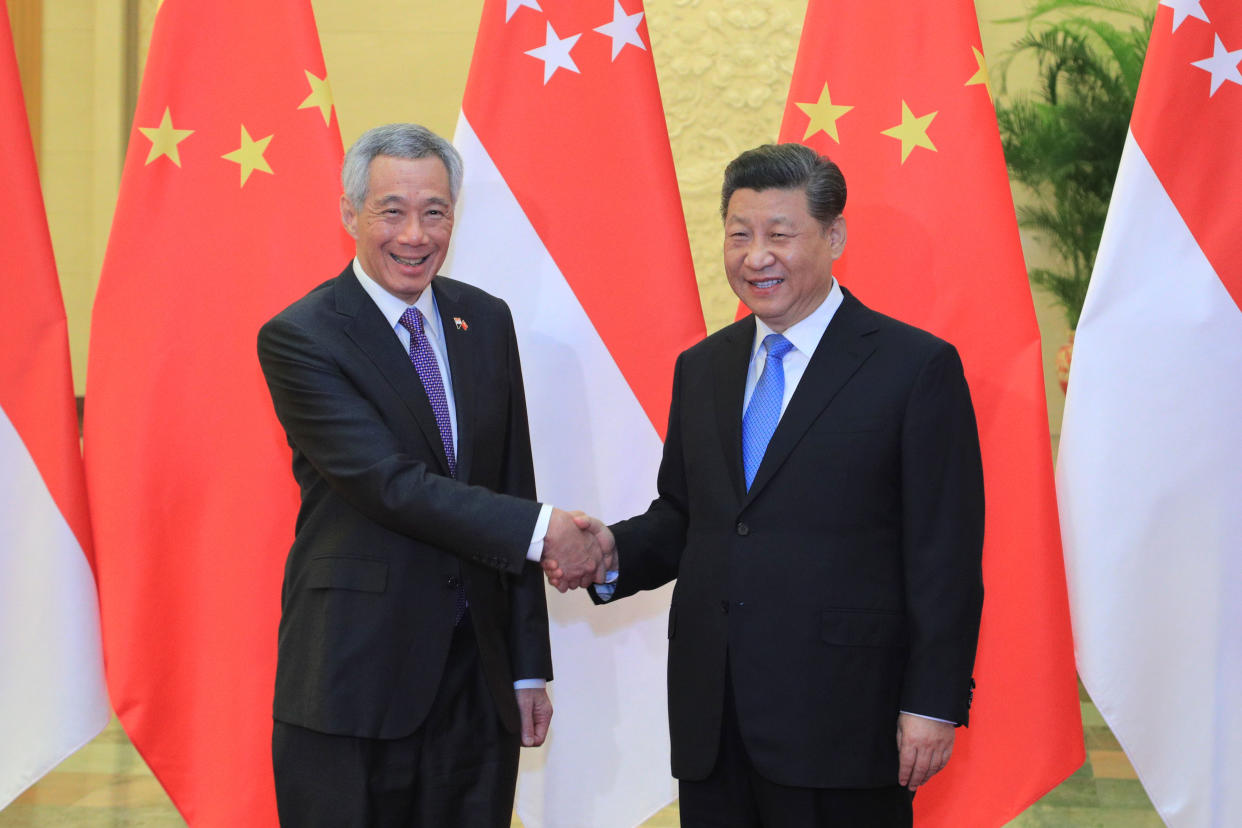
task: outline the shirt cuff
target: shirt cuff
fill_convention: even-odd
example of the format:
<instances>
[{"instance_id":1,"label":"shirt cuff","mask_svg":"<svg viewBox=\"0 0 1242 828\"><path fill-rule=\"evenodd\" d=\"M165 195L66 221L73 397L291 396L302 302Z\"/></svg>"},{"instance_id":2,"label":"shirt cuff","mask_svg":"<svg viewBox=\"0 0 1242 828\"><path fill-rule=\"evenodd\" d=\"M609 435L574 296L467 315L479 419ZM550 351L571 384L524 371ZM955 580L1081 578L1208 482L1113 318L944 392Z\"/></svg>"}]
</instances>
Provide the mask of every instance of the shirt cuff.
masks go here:
<instances>
[{"instance_id":1,"label":"shirt cuff","mask_svg":"<svg viewBox=\"0 0 1242 828\"><path fill-rule=\"evenodd\" d=\"M957 726L958 723L953 721L931 716L916 713L909 711L901 710L900 713L934 721L950 724Z\"/></svg>"},{"instance_id":2,"label":"shirt cuff","mask_svg":"<svg viewBox=\"0 0 1242 828\"><path fill-rule=\"evenodd\" d=\"M541 560L545 538L553 509L552 504L542 504L541 508L526 555L527 560L537 562Z\"/></svg>"},{"instance_id":3,"label":"shirt cuff","mask_svg":"<svg viewBox=\"0 0 1242 828\"><path fill-rule=\"evenodd\" d=\"M513 685L515 690L526 689L541 689L545 688L547 683L545 679L523 679L514 681Z\"/></svg>"},{"instance_id":4,"label":"shirt cuff","mask_svg":"<svg viewBox=\"0 0 1242 828\"><path fill-rule=\"evenodd\" d=\"M601 602L609 602L614 596L616 585L619 575L619 570L611 570L606 572L604 583L594 585L595 594Z\"/></svg>"}]
</instances>

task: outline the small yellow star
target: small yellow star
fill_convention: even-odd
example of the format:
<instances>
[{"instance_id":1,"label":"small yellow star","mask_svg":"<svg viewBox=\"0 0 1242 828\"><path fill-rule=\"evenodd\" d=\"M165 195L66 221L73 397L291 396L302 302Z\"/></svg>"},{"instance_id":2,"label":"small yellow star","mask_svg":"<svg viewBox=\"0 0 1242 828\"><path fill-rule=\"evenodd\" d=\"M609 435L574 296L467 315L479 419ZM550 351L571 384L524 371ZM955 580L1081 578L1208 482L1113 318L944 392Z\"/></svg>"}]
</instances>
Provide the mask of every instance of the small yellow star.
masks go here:
<instances>
[{"instance_id":1,"label":"small yellow star","mask_svg":"<svg viewBox=\"0 0 1242 828\"><path fill-rule=\"evenodd\" d=\"M822 130L838 143L840 143L836 121L854 107L846 105L834 105L831 100L828 86L825 82L818 101L811 103L795 103L810 118L803 140Z\"/></svg>"},{"instance_id":2,"label":"small yellow star","mask_svg":"<svg viewBox=\"0 0 1242 828\"><path fill-rule=\"evenodd\" d=\"M194 130L175 129L171 119L170 108L166 107L162 120L158 127L149 128L139 127L139 131L153 143L145 163L147 166L161 156L167 156L175 165L180 166L178 144L192 134Z\"/></svg>"},{"instance_id":3,"label":"small yellow star","mask_svg":"<svg viewBox=\"0 0 1242 828\"><path fill-rule=\"evenodd\" d=\"M964 85L984 85L991 101L992 95L990 85L988 69L985 57L980 50L972 46L972 51L978 64L978 68L976 72Z\"/></svg>"},{"instance_id":4,"label":"small yellow star","mask_svg":"<svg viewBox=\"0 0 1242 828\"><path fill-rule=\"evenodd\" d=\"M240 165L240 186L244 186L251 172L258 170L272 174L272 170L264 158L264 153L273 136L269 135L256 141L251 138L243 124L240 132L241 146L237 149L221 157Z\"/></svg>"},{"instance_id":5,"label":"small yellow star","mask_svg":"<svg viewBox=\"0 0 1242 828\"><path fill-rule=\"evenodd\" d=\"M903 164L914 147L923 147L936 152L936 148L927 135L927 130L932 120L938 113L938 110L919 117L914 116L903 98L902 105L902 122L898 125L883 131L882 134L900 140L902 144L902 152L901 163Z\"/></svg>"},{"instance_id":6,"label":"small yellow star","mask_svg":"<svg viewBox=\"0 0 1242 828\"><path fill-rule=\"evenodd\" d=\"M320 110L326 125L330 124L331 113L334 103L331 89L326 77L320 78L308 70L304 70L311 92L299 106L298 109L318 107Z\"/></svg>"}]
</instances>

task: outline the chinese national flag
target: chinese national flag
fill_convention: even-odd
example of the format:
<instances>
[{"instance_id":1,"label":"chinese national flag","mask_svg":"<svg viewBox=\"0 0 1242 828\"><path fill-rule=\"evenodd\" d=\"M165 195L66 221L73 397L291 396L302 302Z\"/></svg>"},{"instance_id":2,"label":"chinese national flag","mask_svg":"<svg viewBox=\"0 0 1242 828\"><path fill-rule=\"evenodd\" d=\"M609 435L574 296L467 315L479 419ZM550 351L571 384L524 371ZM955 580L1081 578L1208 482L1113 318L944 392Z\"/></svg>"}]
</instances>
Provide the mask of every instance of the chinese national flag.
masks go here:
<instances>
[{"instance_id":1,"label":"chinese national flag","mask_svg":"<svg viewBox=\"0 0 1242 828\"><path fill-rule=\"evenodd\" d=\"M871 307L928 330L957 345L963 359L977 415L983 455L987 510L984 561L985 602L975 675L977 682L969 728L959 730L951 762L915 798L916 821L923 826L996 826L1005 823L1075 770L1085 758L1059 535L1039 339L974 10L971 0L810 0L781 131L781 140L803 142L838 162L848 182L848 242L837 272L842 282Z\"/></svg>"},{"instance_id":2,"label":"chinese national flag","mask_svg":"<svg viewBox=\"0 0 1242 828\"><path fill-rule=\"evenodd\" d=\"M542 500L614 520L642 512L652 498L667 420L675 355L704 336L704 326L641 0L486 0L455 140L467 166L448 273L503 297L513 309L521 351L539 493ZM664 681L668 588L626 600L609 610L592 609L583 596L550 595L556 713L545 751L525 751L516 808L528 827L625 828L639 823L672 799Z\"/></svg>"},{"instance_id":3,"label":"chinese national flag","mask_svg":"<svg viewBox=\"0 0 1242 828\"><path fill-rule=\"evenodd\" d=\"M13 47L7 8L0 0L0 148L0 180L5 182L4 198L0 200L0 405L0 811L49 770L95 736L109 720L108 701L104 685L95 582L89 564L91 537L73 391L66 322Z\"/></svg>"},{"instance_id":4,"label":"chinese national flag","mask_svg":"<svg viewBox=\"0 0 1242 828\"><path fill-rule=\"evenodd\" d=\"M1233 187L1242 184L1242 159L1237 138L1242 122L1242 9L1228 0L1160 3L1090 287L1077 331L1057 474L1079 668L1084 684L1136 770L1155 808L1170 828L1213 828L1242 825L1242 518L1242 439L1242 206Z\"/></svg>"},{"instance_id":5,"label":"chinese national flag","mask_svg":"<svg viewBox=\"0 0 1242 828\"><path fill-rule=\"evenodd\" d=\"M276 823L270 756L271 709L282 571L298 505L284 437L272 411L255 354L257 329L267 318L340 269L353 250L338 218L340 139L309 0L164 0L157 15L125 164L118 204L94 310L87 386L85 451L94 524L108 682L113 705L129 735L191 826L268 826Z\"/></svg>"}]
</instances>

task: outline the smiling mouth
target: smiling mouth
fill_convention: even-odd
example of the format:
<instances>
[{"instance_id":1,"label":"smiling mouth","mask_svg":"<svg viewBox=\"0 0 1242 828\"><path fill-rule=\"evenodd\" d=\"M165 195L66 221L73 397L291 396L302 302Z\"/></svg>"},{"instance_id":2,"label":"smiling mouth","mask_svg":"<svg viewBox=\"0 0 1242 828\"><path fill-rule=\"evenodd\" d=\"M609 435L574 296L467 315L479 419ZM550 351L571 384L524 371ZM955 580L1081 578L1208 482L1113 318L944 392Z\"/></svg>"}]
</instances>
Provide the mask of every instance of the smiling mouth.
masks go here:
<instances>
[{"instance_id":1,"label":"smiling mouth","mask_svg":"<svg viewBox=\"0 0 1242 828\"><path fill-rule=\"evenodd\" d=\"M390 254L392 259L400 264L410 267L417 267L425 263L430 256L430 254L416 259L410 259L401 257L394 254Z\"/></svg>"},{"instance_id":2,"label":"smiling mouth","mask_svg":"<svg viewBox=\"0 0 1242 828\"><path fill-rule=\"evenodd\" d=\"M782 283L785 279L779 278L770 279L750 282L752 287L758 289L764 289L774 287Z\"/></svg>"}]
</instances>

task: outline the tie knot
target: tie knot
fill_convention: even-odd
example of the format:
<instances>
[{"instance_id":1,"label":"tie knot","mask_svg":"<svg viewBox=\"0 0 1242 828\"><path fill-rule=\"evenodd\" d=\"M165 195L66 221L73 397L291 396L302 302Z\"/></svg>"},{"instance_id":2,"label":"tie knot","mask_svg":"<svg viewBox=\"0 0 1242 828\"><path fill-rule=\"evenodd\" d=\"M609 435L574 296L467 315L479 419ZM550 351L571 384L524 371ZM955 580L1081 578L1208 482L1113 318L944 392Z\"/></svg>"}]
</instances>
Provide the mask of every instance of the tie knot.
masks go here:
<instances>
[{"instance_id":1,"label":"tie knot","mask_svg":"<svg viewBox=\"0 0 1242 828\"><path fill-rule=\"evenodd\" d=\"M793 344L780 334L774 333L765 337L764 342L767 352L767 358L781 361L788 352L793 349Z\"/></svg>"},{"instance_id":2,"label":"tie knot","mask_svg":"<svg viewBox=\"0 0 1242 828\"><path fill-rule=\"evenodd\" d=\"M400 318L399 323L416 337L422 337L424 320L420 310L417 307L411 306L405 310Z\"/></svg>"}]
</instances>

